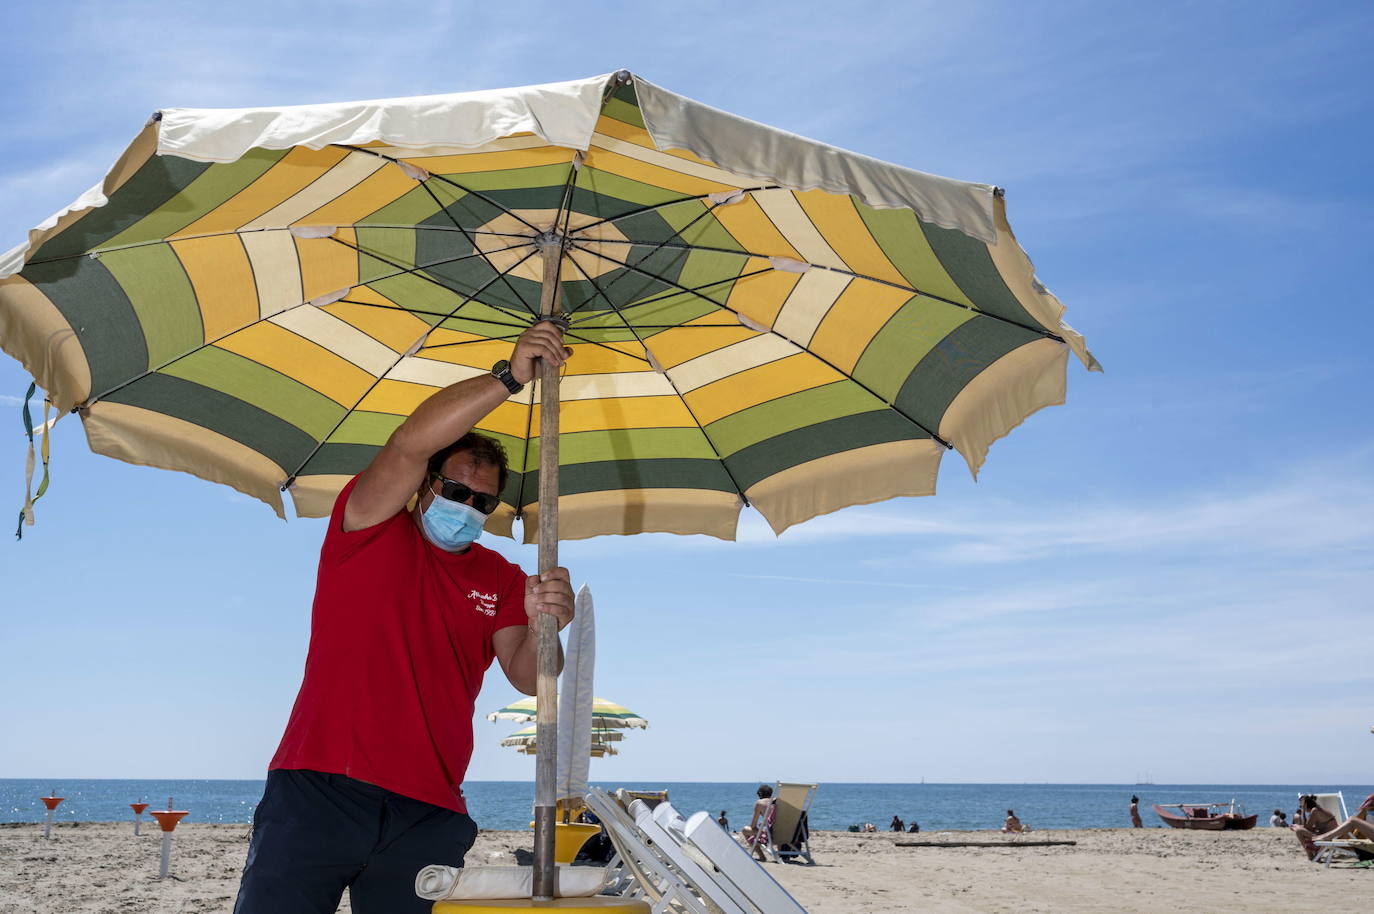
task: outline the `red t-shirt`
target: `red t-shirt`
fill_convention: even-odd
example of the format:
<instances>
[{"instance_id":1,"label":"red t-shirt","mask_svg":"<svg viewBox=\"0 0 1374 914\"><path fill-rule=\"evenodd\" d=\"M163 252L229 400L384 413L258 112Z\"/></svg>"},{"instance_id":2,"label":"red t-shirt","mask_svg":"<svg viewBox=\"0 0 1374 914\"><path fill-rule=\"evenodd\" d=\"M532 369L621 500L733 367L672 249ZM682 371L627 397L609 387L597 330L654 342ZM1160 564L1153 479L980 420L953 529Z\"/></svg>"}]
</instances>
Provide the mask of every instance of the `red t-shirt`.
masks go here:
<instances>
[{"instance_id":1,"label":"red t-shirt","mask_svg":"<svg viewBox=\"0 0 1374 914\"><path fill-rule=\"evenodd\" d=\"M403 510L384 522L350 533L342 529L344 506L356 480L348 482L336 501L322 547L303 682L280 745L268 769L307 769L349 776L439 807L466 813L461 787L472 750L472 714L484 673L494 659L493 634L501 628L526 624L523 571L494 552L474 543L462 554L445 553L425 540L408 512Z\"/></svg>"}]
</instances>

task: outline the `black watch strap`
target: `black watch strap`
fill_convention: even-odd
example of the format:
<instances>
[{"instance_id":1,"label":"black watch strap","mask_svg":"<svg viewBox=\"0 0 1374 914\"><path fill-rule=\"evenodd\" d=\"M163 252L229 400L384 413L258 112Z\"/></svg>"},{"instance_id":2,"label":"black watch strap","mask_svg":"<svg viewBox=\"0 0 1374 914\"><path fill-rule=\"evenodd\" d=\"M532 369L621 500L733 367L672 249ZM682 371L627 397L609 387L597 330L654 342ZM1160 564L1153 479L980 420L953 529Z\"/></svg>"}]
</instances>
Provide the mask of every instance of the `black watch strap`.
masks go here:
<instances>
[{"instance_id":1,"label":"black watch strap","mask_svg":"<svg viewBox=\"0 0 1374 914\"><path fill-rule=\"evenodd\" d=\"M500 360L494 364L491 370L492 376L501 381L512 394L520 392L524 385L520 384L514 377L511 371L509 360Z\"/></svg>"}]
</instances>

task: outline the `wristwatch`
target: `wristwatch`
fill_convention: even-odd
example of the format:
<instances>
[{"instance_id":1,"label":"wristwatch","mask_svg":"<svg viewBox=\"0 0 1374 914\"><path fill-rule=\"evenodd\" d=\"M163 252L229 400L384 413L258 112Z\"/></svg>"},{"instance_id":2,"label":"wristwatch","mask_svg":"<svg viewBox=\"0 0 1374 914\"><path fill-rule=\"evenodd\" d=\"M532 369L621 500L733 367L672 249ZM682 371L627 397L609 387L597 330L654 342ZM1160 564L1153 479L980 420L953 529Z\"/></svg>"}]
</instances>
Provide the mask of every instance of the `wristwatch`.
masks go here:
<instances>
[{"instance_id":1,"label":"wristwatch","mask_svg":"<svg viewBox=\"0 0 1374 914\"><path fill-rule=\"evenodd\" d=\"M519 393L524 387L515 379L511 371L510 362L504 359L498 361L492 366L491 375L503 383L511 394Z\"/></svg>"}]
</instances>

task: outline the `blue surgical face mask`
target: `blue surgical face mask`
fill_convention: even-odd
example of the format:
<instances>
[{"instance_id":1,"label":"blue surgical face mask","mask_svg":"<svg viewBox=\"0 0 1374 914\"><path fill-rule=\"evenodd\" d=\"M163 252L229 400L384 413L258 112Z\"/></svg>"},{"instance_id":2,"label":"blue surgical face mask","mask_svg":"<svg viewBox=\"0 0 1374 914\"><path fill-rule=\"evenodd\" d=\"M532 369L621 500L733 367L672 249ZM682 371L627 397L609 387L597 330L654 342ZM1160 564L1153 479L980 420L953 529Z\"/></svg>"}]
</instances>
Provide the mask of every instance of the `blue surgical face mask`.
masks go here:
<instances>
[{"instance_id":1,"label":"blue surgical face mask","mask_svg":"<svg viewBox=\"0 0 1374 914\"><path fill-rule=\"evenodd\" d=\"M437 547L448 552L459 552L465 549L480 536L487 516L470 506L435 495L430 505L421 511L421 526L424 536Z\"/></svg>"}]
</instances>

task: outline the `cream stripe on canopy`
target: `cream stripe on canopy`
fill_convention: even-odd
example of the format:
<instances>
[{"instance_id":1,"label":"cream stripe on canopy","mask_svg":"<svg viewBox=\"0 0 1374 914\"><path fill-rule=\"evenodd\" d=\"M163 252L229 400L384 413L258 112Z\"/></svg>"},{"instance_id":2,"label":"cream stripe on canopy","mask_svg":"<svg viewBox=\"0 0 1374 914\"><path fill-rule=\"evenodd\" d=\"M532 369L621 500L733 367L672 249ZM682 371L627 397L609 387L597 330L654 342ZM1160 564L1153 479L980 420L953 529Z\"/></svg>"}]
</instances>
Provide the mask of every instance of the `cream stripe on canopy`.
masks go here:
<instances>
[{"instance_id":1,"label":"cream stripe on canopy","mask_svg":"<svg viewBox=\"0 0 1374 914\"><path fill-rule=\"evenodd\" d=\"M299 261L294 239L288 231L281 230L243 232L241 236L252 268L257 291L260 316L267 317L300 305L303 299Z\"/></svg>"},{"instance_id":2,"label":"cream stripe on canopy","mask_svg":"<svg viewBox=\"0 0 1374 914\"><path fill-rule=\"evenodd\" d=\"M752 195L768 217L807 263L847 270L851 269L829 245L789 190L758 191Z\"/></svg>"},{"instance_id":3,"label":"cream stripe on canopy","mask_svg":"<svg viewBox=\"0 0 1374 914\"><path fill-rule=\"evenodd\" d=\"M414 356L403 358L388 375L390 379L441 388L489 372L488 368L476 367Z\"/></svg>"},{"instance_id":4,"label":"cream stripe on canopy","mask_svg":"<svg viewBox=\"0 0 1374 914\"><path fill-rule=\"evenodd\" d=\"M774 334L761 334L752 338L708 353L668 369L668 376L678 391L684 393L692 391L725 377L795 354L800 350L794 345Z\"/></svg>"},{"instance_id":5,"label":"cream stripe on canopy","mask_svg":"<svg viewBox=\"0 0 1374 914\"><path fill-rule=\"evenodd\" d=\"M651 370L638 372L619 372L602 374L565 376L561 382L560 397L565 400L600 399L626 397L669 396L674 394L673 385L663 376Z\"/></svg>"},{"instance_id":6,"label":"cream stripe on canopy","mask_svg":"<svg viewBox=\"0 0 1374 914\"><path fill-rule=\"evenodd\" d=\"M758 186L758 180L743 178L725 170L664 153L608 135L598 133L593 136L593 146L654 166L704 180L737 188L746 188Z\"/></svg>"},{"instance_id":7,"label":"cream stripe on canopy","mask_svg":"<svg viewBox=\"0 0 1374 914\"><path fill-rule=\"evenodd\" d=\"M396 360L397 353L354 326L331 315L319 308L307 305L285 311L272 317L271 322L283 327L343 357L376 377L385 373Z\"/></svg>"},{"instance_id":8,"label":"cream stripe on canopy","mask_svg":"<svg viewBox=\"0 0 1374 914\"><path fill-rule=\"evenodd\" d=\"M777 332L800 346L808 345L829 310L851 282L851 278L845 274L822 270L809 270L802 276L785 301L781 310L773 325Z\"/></svg>"},{"instance_id":9,"label":"cream stripe on canopy","mask_svg":"<svg viewBox=\"0 0 1374 914\"><path fill-rule=\"evenodd\" d=\"M278 228L293 225L318 210L380 169L389 165L386 159L361 153L355 153L348 156L312 183L259 217L241 227L246 230L257 228Z\"/></svg>"}]
</instances>

